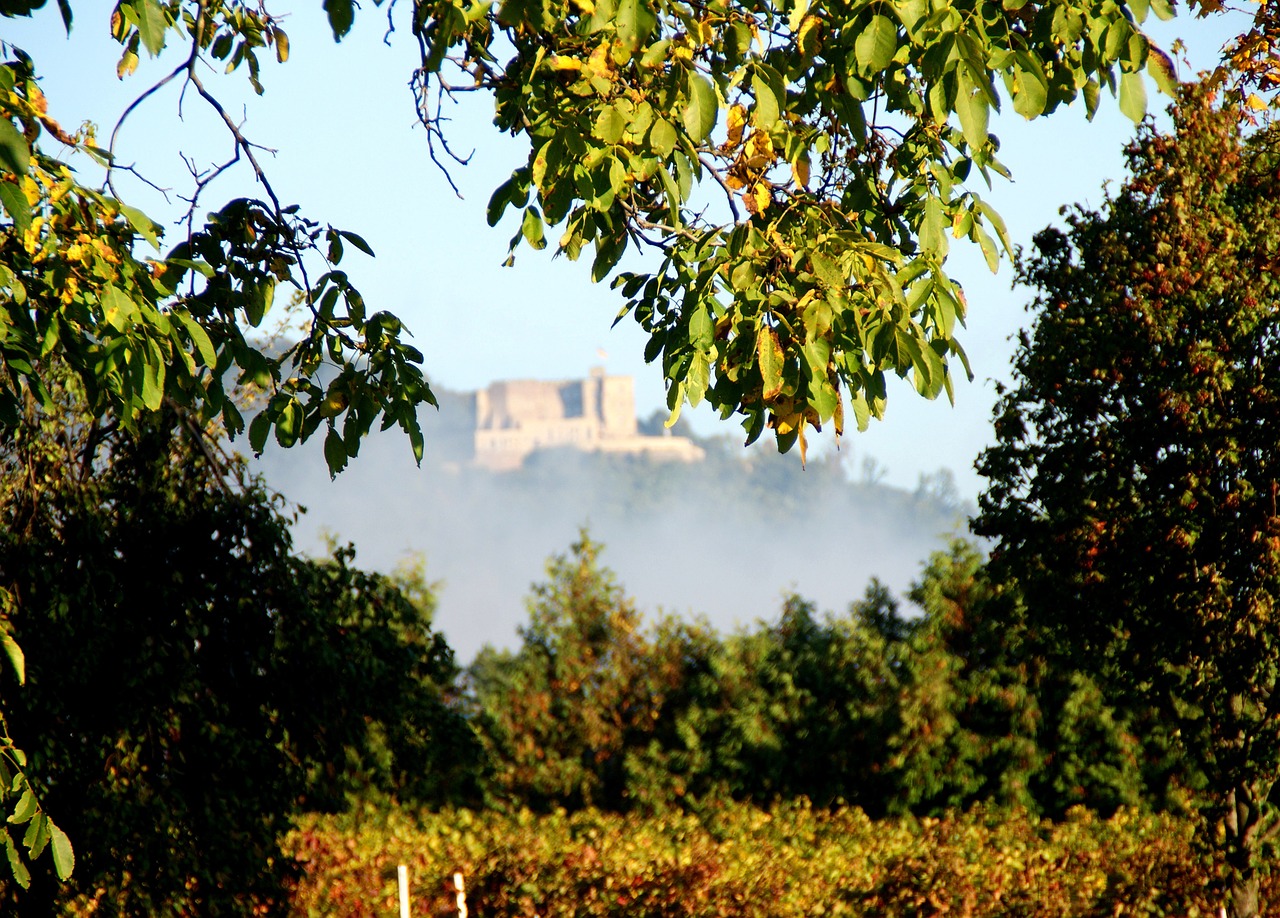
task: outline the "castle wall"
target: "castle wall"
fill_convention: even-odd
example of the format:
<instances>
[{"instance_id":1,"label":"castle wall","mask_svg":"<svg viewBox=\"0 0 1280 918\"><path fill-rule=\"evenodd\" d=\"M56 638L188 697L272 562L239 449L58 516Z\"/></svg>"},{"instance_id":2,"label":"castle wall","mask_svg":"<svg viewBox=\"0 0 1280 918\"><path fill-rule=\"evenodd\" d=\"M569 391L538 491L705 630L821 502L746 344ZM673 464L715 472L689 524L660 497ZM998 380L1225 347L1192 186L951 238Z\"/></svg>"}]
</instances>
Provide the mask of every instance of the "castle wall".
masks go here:
<instances>
[{"instance_id":1,"label":"castle wall","mask_svg":"<svg viewBox=\"0 0 1280 918\"><path fill-rule=\"evenodd\" d=\"M475 395L474 455L476 463L494 469L517 469L528 454L538 449L565 447L626 453L647 453L656 457L693 461L703 458L703 451L686 438L639 436L635 411L633 378L629 376L607 376L602 368L594 368L587 379L566 381L497 381Z\"/></svg>"}]
</instances>

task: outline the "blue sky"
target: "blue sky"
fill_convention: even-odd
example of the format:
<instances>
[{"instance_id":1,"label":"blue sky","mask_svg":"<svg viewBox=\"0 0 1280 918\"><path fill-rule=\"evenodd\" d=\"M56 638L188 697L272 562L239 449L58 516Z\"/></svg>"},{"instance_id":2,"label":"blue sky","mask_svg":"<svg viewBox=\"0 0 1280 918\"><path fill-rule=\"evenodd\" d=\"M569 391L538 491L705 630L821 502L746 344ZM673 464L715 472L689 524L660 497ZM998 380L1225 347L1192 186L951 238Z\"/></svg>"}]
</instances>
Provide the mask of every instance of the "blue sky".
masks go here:
<instances>
[{"instance_id":1,"label":"blue sky","mask_svg":"<svg viewBox=\"0 0 1280 918\"><path fill-rule=\"evenodd\" d=\"M277 151L262 160L282 201L298 203L309 216L363 234L378 255L371 260L352 252L346 266L369 302L404 318L435 382L453 389L476 389L495 379L578 377L594 364L635 377L639 412L642 417L665 405L660 369L643 363L644 337L629 318L610 328L621 302L607 286L590 284L586 265L522 249L513 268L501 268L514 224L488 228L483 213L490 193L523 158L523 143L495 132L489 100L476 93L454 110L454 147L473 156L470 165L451 170L465 197L460 201L428 157L424 133L416 124L408 83L416 51L402 30L385 46L386 12L366 3L350 36L336 46L315 2L284 20L291 39L291 59L283 66L264 56L265 97L254 97L241 73L206 78L254 142ZM977 379L957 385L956 406L922 401L905 382L891 389L887 418L866 433L847 433L840 447L856 466L871 456L887 471L888 482L913 487L920 474L950 468L963 495L974 497L982 486L971 465L989 438L995 380L1008 379L1012 335L1026 323L1026 291L1011 291L1009 265L992 277L977 251L957 244L948 267L966 286L971 315L963 336ZM992 122L1015 181L1001 183L986 195L1004 216L1014 240L1024 244L1068 203L1100 204L1102 183L1122 177L1122 148L1134 129L1106 97L1096 119L1087 123L1080 104L1029 124L1011 112ZM102 144L127 103L177 63L178 50L143 62L132 78L116 80L118 48L108 37L106 6L81 5L69 39L55 10L44 10L28 23L7 21L5 38L34 56L53 115L69 127L87 119L99 125ZM180 100L176 82L139 107L122 128L116 154L177 194L190 185L179 150L203 167L226 158L231 143L193 93ZM1238 29L1230 19L1179 19L1167 24L1148 22L1151 35L1164 48L1181 35L1191 63L1182 74L1213 64L1221 43ZM171 223L183 211L175 193L166 200L138 182L122 177L120 190L160 222ZM209 191L208 204L252 191L252 175L243 168ZM693 411L694 426L702 433L740 434L737 423ZM1167 101L1148 84L1153 111Z\"/></svg>"}]
</instances>

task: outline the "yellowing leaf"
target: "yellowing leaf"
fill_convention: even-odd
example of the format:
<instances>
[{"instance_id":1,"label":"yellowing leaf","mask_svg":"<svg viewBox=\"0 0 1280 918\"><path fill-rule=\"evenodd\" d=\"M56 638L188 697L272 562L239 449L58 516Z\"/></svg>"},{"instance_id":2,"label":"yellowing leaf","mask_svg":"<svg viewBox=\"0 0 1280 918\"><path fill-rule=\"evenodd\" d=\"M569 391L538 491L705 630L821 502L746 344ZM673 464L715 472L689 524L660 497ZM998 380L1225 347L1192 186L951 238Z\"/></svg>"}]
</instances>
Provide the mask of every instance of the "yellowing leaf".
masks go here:
<instances>
[{"instance_id":1,"label":"yellowing leaf","mask_svg":"<svg viewBox=\"0 0 1280 918\"><path fill-rule=\"evenodd\" d=\"M782 377L783 353L777 334L772 328L765 326L760 331L757 341L757 357L763 383L762 398L766 401L776 398L782 391L783 382Z\"/></svg>"},{"instance_id":2,"label":"yellowing leaf","mask_svg":"<svg viewBox=\"0 0 1280 918\"><path fill-rule=\"evenodd\" d=\"M809 16L803 22L797 36L797 43L802 53L810 57L816 55L819 49L819 36L818 27L821 21L817 17Z\"/></svg>"},{"instance_id":3,"label":"yellowing leaf","mask_svg":"<svg viewBox=\"0 0 1280 918\"><path fill-rule=\"evenodd\" d=\"M772 195L771 186L766 182L762 181L756 183L752 190L752 195L755 205L754 213L764 213L772 202Z\"/></svg>"},{"instance_id":4,"label":"yellowing leaf","mask_svg":"<svg viewBox=\"0 0 1280 918\"><path fill-rule=\"evenodd\" d=\"M116 70L118 79L123 79L135 72L139 62L138 55L132 51L127 50L122 56L118 62Z\"/></svg>"},{"instance_id":5,"label":"yellowing leaf","mask_svg":"<svg viewBox=\"0 0 1280 918\"><path fill-rule=\"evenodd\" d=\"M743 130L748 118L747 108L740 104L736 104L729 108L727 116L727 136L725 147L730 149L738 145L741 141Z\"/></svg>"},{"instance_id":6,"label":"yellowing leaf","mask_svg":"<svg viewBox=\"0 0 1280 918\"><path fill-rule=\"evenodd\" d=\"M749 138L746 145L747 164L751 169L758 170L768 167L775 161L775 156L772 141L766 133L757 130Z\"/></svg>"},{"instance_id":7,"label":"yellowing leaf","mask_svg":"<svg viewBox=\"0 0 1280 918\"><path fill-rule=\"evenodd\" d=\"M796 185L802 188L807 188L809 183L810 175L810 162L806 153L792 163L792 175Z\"/></svg>"}]
</instances>

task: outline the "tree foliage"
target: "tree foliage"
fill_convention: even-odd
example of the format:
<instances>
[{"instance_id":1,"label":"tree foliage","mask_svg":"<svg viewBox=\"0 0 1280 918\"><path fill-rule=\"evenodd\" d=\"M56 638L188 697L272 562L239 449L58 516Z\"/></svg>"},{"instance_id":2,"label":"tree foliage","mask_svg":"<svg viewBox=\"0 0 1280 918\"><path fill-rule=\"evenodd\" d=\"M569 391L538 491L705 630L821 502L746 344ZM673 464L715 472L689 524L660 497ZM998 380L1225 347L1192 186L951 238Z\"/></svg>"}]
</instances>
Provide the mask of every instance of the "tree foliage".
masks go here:
<instances>
[{"instance_id":1,"label":"tree foliage","mask_svg":"<svg viewBox=\"0 0 1280 918\"><path fill-rule=\"evenodd\" d=\"M1034 330L1023 335L1015 363L1016 386L1005 394L997 413L997 443L979 464L989 481L976 531L997 539L999 568L1018 579L1040 632L1115 688L1139 692L1159 705L1188 759L1205 774L1203 840L1221 849L1232 873L1237 914L1251 914L1263 844L1280 826L1270 798L1280 765L1280 715L1273 696L1280 659L1274 616L1280 572L1280 471L1275 431L1280 429L1276 254L1280 247L1276 136L1272 128L1242 139L1233 112L1214 106L1210 92L1195 90L1183 95L1168 136L1146 126L1127 153L1131 175L1099 212L1075 210L1066 230L1046 229L1019 267L1019 278L1036 290Z\"/></svg>"},{"instance_id":2,"label":"tree foliage","mask_svg":"<svg viewBox=\"0 0 1280 918\"><path fill-rule=\"evenodd\" d=\"M477 756L472 734L450 700L455 671L450 650L430 628L431 603L412 604L392 581L354 569L350 549L319 562L295 556L278 503L236 467L226 468L169 415L141 423L133 435L115 434L93 462L80 462L81 449L99 428L83 416L62 414L9 434L4 441L4 525L0 527L0 583L16 598L11 625L27 656L25 686L6 679L0 694L11 728L29 754L33 780L45 805L76 843L78 862L72 882L60 889L37 863L29 891L5 884L6 909L47 916L56 901L117 914L254 914L280 910L291 863L279 855L278 840L297 811L343 809L349 793L374 791L421 803L463 798L473 780Z\"/></svg>"},{"instance_id":3,"label":"tree foliage","mask_svg":"<svg viewBox=\"0 0 1280 918\"><path fill-rule=\"evenodd\" d=\"M128 430L167 401L219 420L233 437L246 427L239 406L226 390L227 382L253 383L266 394L249 430L250 444L259 452L270 433L285 447L323 430L330 471L340 471L374 423L401 426L420 459L423 446L416 410L435 400L421 372L421 352L404 341L402 323L388 312L370 310L340 265L348 246L373 254L359 235L313 221L279 200L249 141L203 80L210 61L244 69L260 93L258 52L272 46L281 62L288 57L288 39L278 20L256 6L233 0L195 3L126 0L111 14L111 36L125 48L117 72L125 77L138 66L140 52L156 57L168 44L181 47L185 59L139 98L175 79L220 117L235 144L234 159L194 178L184 232L167 254L161 249L163 228L117 195L115 133L104 148L91 128L70 134L55 121L39 84L37 64L19 50L0 69L0 203L10 221L0 226L0 368L0 424L12 425L27 393L41 402L49 398L46 376L51 353L77 375L93 414L114 417ZM301 301L308 320L300 340L275 353L252 339L281 288ZM233 198L199 219L209 187L242 158L250 166L264 196ZM106 167L106 185L98 190L84 185L66 160L47 151L53 141ZM0 5L0 16L21 15L42 4L19 2ZM70 4L61 3L69 29Z\"/></svg>"},{"instance_id":4,"label":"tree foliage","mask_svg":"<svg viewBox=\"0 0 1280 918\"><path fill-rule=\"evenodd\" d=\"M467 673L473 717L493 762L493 800L543 810L591 807L620 811L683 808L712 812L717 802L732 798L763 804L805 798L820 806L855 805L874 817L903 813L935 814L985 801L1060 816L1080 805L1108 814L1126 806L1166 806L1185 775L1143 707L1117 707L1105 699L1085 670L1050 670L1042 649L1017 617L1022 605L1015 591L992 580L974 547L961 542L931 559L912 595L922 614L906 617L890 592L877 582L844 615L820 615L814 605L793 594L785 599L778 621L721 636L704 625L663 619L649 628L599 559L600 546L584 535L569 554L550 561L548 582L536 588L516 652L482 651Z\"/></svg>"},{"instance_id":5,"label":"tree foliage","mask_svg":"<svg viewBox=\"0 0 1280 918\"><path fill-rule=\"evenodd\" d=\"M1005 173L988 119L1005 102L1031 120L1083 96L1091 117L1105 87L1136 122L1145 112L1145 71L1169 92L1176 81L1170 60L1141 31L1146 15L1172 16L1169 3L1064 2L1052 4L905 0L899 2L689 3L672 0L513 0L496 6L477 0L438 0L415 5L414 29L425 44L419 91L423 119L434 137L444 139L440 106L452 92L481 89L494 95L497 127L530 139L529 157L494 194L488 209L491 223L513 207L521 215L513 243L545 248L549 228L563 226L556 249L573 260L594 246L591 274L597 281L612 276L627 248L654 249L659 269L616 274L628 311L651 336L645 357L662 362L673 420L683 403L708 401L726 417L739 413L751 441L771 427L783 450L800 441L807 426L843 428L843 404L851 403L859 429L883 412L887 374L910 375L919 393L931 398L951 389L951 360L965 358L956 336L967 309L962 291L943 271L951 237L978 243L993 269L1009 244L1002 221L967 183Z\"/></svg>"}]
</instances>

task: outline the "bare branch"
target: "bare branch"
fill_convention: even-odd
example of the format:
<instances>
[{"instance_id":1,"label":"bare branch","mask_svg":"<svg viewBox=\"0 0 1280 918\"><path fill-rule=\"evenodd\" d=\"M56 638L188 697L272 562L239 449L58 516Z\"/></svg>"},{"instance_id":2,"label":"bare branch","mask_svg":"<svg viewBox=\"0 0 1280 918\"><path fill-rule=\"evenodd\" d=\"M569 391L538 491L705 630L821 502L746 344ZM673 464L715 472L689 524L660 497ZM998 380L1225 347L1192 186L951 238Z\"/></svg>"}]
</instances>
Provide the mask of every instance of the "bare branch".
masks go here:
<instances>
[{"instance_id":1,"label":"bare branch","mask_svg":"<svg viewBox=\"0 0 1280 918\"><path fill-rule=\"evenodd\" d=\"M190 67L191 58L180 65L141 94L126 108L114 126L107 151L107 168L105 185L116 199L121 197L114 185L113 174L115 168L115 149L118 136L126 120L144 101ZM134 167L128 167L127 171L139 175ZM193 58L196 53L193 48Z\"/></svg>"},{"instance_id":2,"label":"bare branch","mask_svg":"<svg viewBox=\"0 0 1280 918\"><path fill-rule=\"evenodd\" d=\"M708 171L725 192L728 203L735 222L740 222L740 213L737 207L735 196L732 189L729 187L717 168L704 157L699 156L699 161Z\"/></svg>"}]
</instances>

